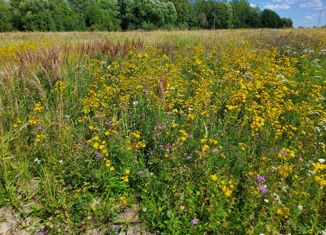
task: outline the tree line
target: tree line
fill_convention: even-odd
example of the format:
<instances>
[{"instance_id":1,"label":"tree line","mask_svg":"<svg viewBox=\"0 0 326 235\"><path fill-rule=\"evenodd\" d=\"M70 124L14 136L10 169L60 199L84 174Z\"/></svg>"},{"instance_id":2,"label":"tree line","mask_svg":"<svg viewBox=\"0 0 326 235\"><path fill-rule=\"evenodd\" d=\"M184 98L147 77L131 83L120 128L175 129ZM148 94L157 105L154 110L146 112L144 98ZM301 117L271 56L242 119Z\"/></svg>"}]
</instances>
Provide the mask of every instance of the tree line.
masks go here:
<instances>
[{"instance_id":1,"label":"tree line","mask_svg":"<svg viewBox=\"0 0 326 235\"><path fill-rule=\"evenodd\" d=\"M87 31L91 30L106 31L131 30L141 29L145 30L164 29L220 29L243 28L273 28L292 27L292 20L287 18L282 18L275 12L269 9L261 10L257 7L251 6L247 0L234 0L230 1L222 0L0 0L0 31Z\"/></svg>"}]
</instances>

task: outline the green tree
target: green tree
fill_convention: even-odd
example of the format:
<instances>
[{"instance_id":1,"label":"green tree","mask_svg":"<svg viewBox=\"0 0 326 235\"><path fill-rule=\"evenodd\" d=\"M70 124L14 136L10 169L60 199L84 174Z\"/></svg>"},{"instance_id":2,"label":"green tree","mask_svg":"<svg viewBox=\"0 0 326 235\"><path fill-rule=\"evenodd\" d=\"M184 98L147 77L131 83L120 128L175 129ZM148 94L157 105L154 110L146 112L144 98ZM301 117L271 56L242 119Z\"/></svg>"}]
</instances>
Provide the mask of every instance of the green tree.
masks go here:
<instances>
[{"instance_id":1,"label":"green tree","mask_svg":"<svg viewBox=\"0 0 326 235\"><path fill-rule=\"evenodd\" d=\"M121 26L122 30L133 29L135 28L135 25L132 23L135 22L134 9L135 11L135 4L134 0L119 0L120 14Z\"/></svg>"},{"instance_id":2,"label":"green tree","mask_svg":"<svg viewBox=\"0 0 326 235\"><path fill-rule=\"evenodd\" d=\"M80 30L82 29L81 25L79 21L79 18L76 12L74 12L74 11L69 3L63 0L49 0L49 9L51 12L53 16L57 30L58 31L69 31Z\"/></svg>"},{"instance_id":3,"label":"green tree","mask_svg":"<svg viewBox=\"0 0 326 235\"><path fill-rule=\"evenodd\" d=\"M282 21L279 15L275 12L269 9L266 9L262 12L261 17L262 26L266 28L281 28L283 25Z\"/></svg>"},{"instance_id":4,"label":"green tree","mask_svg":"<svg viewBox=\"0 0 326 235\"><path fill-rule=\"evenodd\" d=\"M120 27L119 5L117 1L118 0L93 0L86 5L85 12L85 26L92 30L107 30L111 31L118 30Z\"/></svg>"},{"instance_id":5,"label":"green tree","mask_svg":"<svg viewBox=\"0 0 326 235\"><path fill-rule=\"evenodd\" d=\"M293 21L289 18L284 18L280 19L282 20L282 27L285 28L292 28L293 26Z\"/></svg>"},{"instance_id":6,"label":"green tree","mask_svg":"<svg viewBox=\"0 0 326 235\"><path fill-rule=\"evenodd\" d=\"M14 16L20 18L15 22L19 22L18 29L22 30L33 31L55 31L57 30L54 18L52 13L50 10L50 6L48 1L44 0L22 0L19 5L17 15Z\"/></svg>"},{"instance_id":7,"label":"green tree","mask_svg":"<svg viewBox=\"0 0 326 235\"><path fill-rule=\"evenodd\" d=\"M189 0L171 0L171 1L175 7L177 15L177 17L176 22L178 27L184 28L188 28L194 25L195 22L194 15L193 7Z\"/></svg>"},{"instance_id":8,"label":"green tree","mask_svg":"<svg viewBox=\"0 0 326 235\"><path fill-rule=\"evenodd\" d=\"M134 15L135 22L134 23L138 29L140 27L146 29L151 29L158 28L162 27L166 25L174 25L176 21L177 17L177 13L174 5L170 1L162 2L158 0L139 0L135 2Z\"/></svg>"},{"instance_id":9,"label":"green tree","mask_svg":"<svg viewBox=\"0 0 326 235\"><path fill-rule=\"evenodd\" d=\"M10 8L10 5L4 0L0 0L0 32L2 32L9 31L13 29L12 24L12 12Z\"/></svg>"}]
</instances>

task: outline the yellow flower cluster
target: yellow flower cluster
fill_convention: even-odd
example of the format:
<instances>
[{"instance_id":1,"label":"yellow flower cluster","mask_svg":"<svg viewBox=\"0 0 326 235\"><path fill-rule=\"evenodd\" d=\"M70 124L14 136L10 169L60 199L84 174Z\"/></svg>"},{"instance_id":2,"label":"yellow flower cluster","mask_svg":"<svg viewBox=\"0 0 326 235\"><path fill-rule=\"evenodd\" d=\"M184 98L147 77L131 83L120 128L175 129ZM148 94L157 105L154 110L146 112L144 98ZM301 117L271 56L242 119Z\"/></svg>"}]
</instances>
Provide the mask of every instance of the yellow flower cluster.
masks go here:
<instances>
[{"instance_id":1,"label":"yellow flower cluster","mask_svg":"<svg viewBox=\"0 0 326 235\"><path fill-rule=\"evenodd\" d=\"M220 188L223 192L224 194L227 198L231 197L232 194L235 187L233 183L231 182L233 181L229 181L227 182L223 180L222 180L220 184Z\"/></svg>"}]
</instances>

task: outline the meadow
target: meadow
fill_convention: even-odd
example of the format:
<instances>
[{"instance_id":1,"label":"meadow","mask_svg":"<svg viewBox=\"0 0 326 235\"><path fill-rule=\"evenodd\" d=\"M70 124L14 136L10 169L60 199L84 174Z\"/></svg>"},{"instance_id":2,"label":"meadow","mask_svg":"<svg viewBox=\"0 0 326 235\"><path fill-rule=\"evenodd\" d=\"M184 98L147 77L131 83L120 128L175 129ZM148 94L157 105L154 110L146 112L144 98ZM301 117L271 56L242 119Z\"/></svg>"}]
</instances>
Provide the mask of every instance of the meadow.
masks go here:
<instances>
[{"instance_id":1,"label":"meadow","mask_svg":"<svg viewBox=\"0 0 326 235\"><path fill-rule=\"evenodd\" d=\"M326 175L326 113L325 109L326 81L326 29L268 29L242 30L103 33L0 33L0 227L5 234L249 234L326 234L326 205L325 197Z\"/></svg>"}]
</instances>

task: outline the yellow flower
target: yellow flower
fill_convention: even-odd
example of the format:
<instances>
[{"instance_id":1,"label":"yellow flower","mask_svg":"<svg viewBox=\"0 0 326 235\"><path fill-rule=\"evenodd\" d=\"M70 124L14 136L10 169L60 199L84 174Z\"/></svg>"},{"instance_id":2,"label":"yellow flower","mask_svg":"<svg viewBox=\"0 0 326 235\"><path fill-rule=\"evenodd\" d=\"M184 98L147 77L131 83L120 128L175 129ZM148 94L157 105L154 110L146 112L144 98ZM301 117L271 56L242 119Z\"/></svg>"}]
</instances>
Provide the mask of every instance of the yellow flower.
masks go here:
<instances>
[{"instance_id":1,"label":"yellow flower","mask_svg":"<svg viewBox=\"0 0 326 235\"><path fill-rule=\"evenodd\" d=\"M93 144L93 148L96 150L98 150L100 145L98 144L100 143L96 142Z\"/></svg>"},{"instance_id":2,"label":"yellow flower","mask_svg":"<svg viewBox=\"0 0 326 235\"><path fill-rule=\"evenodd\" d=\"M322 174L324 175L316 176L315 175L315 180L322 186L326 186L326 174Z\"/></svg>"},{"instance_id":3,"label":"yellow flower","mask_svg":"<svg viewBox=\"0 0 326 235\"><path fill-rule=\"evenodd\" d=\"M202 151L204 152L208 150L209 148L209 146L205 144L202 146Z\"/></svg>"},{"instance_id":4,"label":"yellow flower","mask_svg":"<svg viewBox=\"0 0 326 235\"><path fill-rule=\"evenodd\" d=\"M293 170L291 165L286 164L282 166L279 166L278 169L278 173L282 176L286 177L291 174Z\"/></svg>"},{"instance_id":5,"label":"yellow flower","mask_svg":"<svg viewBox=\"0 0 326 235\"><path fill-rule=\"evenodd\" d=\"M217 181L218 178L216 174L214 174L210 176L211 180L213 181Z\"/></svg>"},{"instance_id":6,"label":"yellow flower","mask_svg":"<svg viewBox=\"0 0 326 235\"><path fill-rule=\"evenodd\" d=\"M121 196L123 197L120 197L120 201L122 205L126 207L128 203L128 201L126 197L125 196Z\"/></svg>"},{"instance_id":7,"label":"yellow flower","mask_svg":"<svg viewBox=\"0 0 326 235\"><path fill-rule=\"evenodd\" d=\"M33 111L36 112L41 113L43 109L43 108L40 102L38 104L37 102L34 106L34 107Z\"/></svg>"},{"instance_id":8,"label":"yellow flower","mask_svg":"<svg viewBox=\"0 0 326 235\"><path fill-rule=\"evenodd\" d=\"M121 178L124 182L128 183L126 182L129 182L129 177L127 176L122 176Z\"/></svg>"},{"instance_id":9,"label":"yellow flower","mask_svg":"<svg viewBox=\"0 0 326 235\"><path fill-rule=\"evenodd\" d=\"M326 170L326 164L323 164L318 162L318 163L313 164L314 170L317 174L320 170L321 171Z\"/></svg>"},{"instance_id":10,"label":"yellow flower","mask_svg":"<svg viewBox=\"0 0 326 235\"><path fill-rule=\"evenodd\" d=\"M283 208L278 208L276 214L281 218L288 218L289 213L289 209L285 207Z\"/></svg>"}]
</instances>

